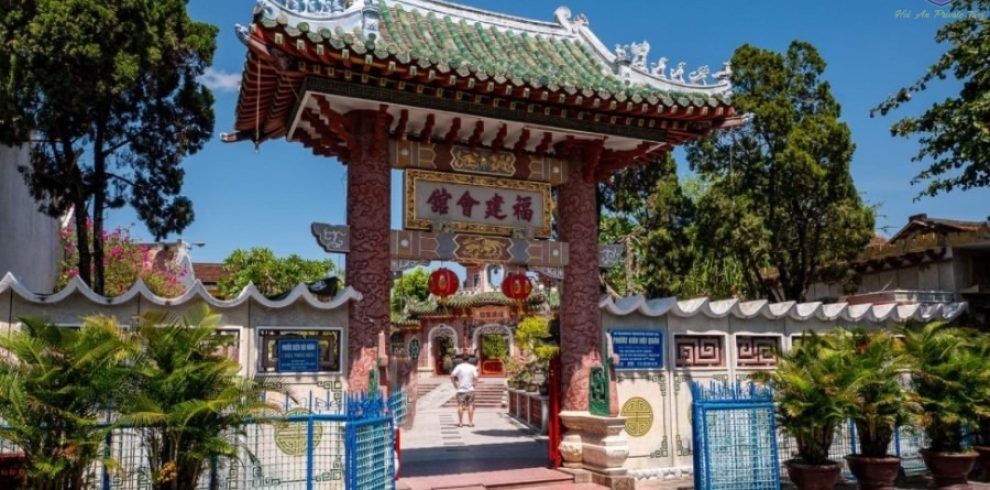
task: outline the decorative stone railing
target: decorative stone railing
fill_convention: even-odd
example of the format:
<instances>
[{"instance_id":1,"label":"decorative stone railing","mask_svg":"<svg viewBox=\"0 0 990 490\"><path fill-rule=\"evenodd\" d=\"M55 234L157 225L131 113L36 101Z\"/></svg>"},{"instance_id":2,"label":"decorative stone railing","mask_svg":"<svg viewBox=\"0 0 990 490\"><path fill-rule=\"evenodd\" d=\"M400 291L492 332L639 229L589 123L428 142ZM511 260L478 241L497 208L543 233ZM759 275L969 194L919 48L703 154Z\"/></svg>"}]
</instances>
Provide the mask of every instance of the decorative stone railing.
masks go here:
<instances>
[{"instance_id":1,"label":"decorative stone railing","mask_svg":"<svg viewBox=\"0 0 990 490\"><path fill-rule=\"evenodd\" d=\"M542 434L546 434L548 423L548 411L549 397L538 393L524 391L509 388L508 390L508 412L512 417L537 431Z\"/></svg>"}]
</instances>

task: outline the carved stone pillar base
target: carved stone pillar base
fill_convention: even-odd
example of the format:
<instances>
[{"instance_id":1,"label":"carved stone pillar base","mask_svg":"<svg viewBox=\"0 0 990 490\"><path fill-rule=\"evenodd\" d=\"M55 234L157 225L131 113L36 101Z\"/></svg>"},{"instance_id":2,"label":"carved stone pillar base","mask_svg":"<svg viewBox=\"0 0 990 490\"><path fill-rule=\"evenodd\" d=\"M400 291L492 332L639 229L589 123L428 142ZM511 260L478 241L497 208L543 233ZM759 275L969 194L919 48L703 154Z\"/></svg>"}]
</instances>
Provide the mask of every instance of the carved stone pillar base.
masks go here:
<instances>
[{"instance_id":1,"label":"carved stone pillar base","mask_svg":"<svg viewBox=\"0 0 990 490\"><path fill-rule=\"evenodd\" d=\"M562 411L560 415L561 422L567 430L560 445L560 450L564 461L563 466L570 469L590 471L593 481L606 484L613 488L631 488L634 480L627 475L628 471L624 464L629 454L629 443L623 432L626 417L616 417L596 416L584 411Z\"/></svg>"}]
</instances>

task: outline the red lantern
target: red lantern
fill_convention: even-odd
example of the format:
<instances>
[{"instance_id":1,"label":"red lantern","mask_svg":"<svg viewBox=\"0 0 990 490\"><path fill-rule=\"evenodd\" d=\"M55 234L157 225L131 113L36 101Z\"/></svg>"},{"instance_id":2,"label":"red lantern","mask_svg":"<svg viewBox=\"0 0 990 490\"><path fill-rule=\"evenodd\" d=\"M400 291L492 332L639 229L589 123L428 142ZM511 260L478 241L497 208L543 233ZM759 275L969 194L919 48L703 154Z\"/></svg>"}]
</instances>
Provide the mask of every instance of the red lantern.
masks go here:
<instances>
[{"instance_id":1,"label":"red lantern","mask_svg":"<svg viewBox=\"0 0 990 490\"><path fill-rule=\"evenodd\" d=\"M448 297L456 293L459 287L459 280L457 276L452 270L445 268L439 268L431 273L428 283L429 292L441 299Z\"/></svg>"},{"instance_id":2,"label":"red lantern","mask_svg":"<svg viewBox=\"0 0 990 490\"><path fill-rule=\"evenodd\" d=\"M507 297L514 300L521 301L529 297L532 291L532 284L529 278L523 273L508 273L503 279L501 287L503 294Z\"/></svg>"}]
</instances>

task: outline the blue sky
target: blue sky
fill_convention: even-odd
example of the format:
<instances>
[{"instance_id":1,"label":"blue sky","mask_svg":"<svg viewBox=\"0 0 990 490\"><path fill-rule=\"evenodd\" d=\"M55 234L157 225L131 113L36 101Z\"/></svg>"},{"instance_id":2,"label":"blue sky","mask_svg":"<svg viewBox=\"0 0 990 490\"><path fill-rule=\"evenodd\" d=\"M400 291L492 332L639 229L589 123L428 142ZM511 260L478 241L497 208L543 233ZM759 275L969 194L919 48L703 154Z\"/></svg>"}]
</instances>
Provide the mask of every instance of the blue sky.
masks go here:
<instances>
[{"instance_id":1,"label":"blue sky","mask_svg":"<svg viewBox=\"0 0 990 490\"><path fill-rule=\"evenodd\" d=\"M920 189L908 182L923 166L909 160L918 148L914 141L890 137L889 127L898 115L919 113L934 102L953 94L958 86L950 81L938 83L892 116L870 119L868 110L902 86L912 83L944 50L934 42L934 32L948 21L937 16L938 7L926 0L814 1L754 0L662 1L570 1L565 4L575 13L586 13L591 27L607 46L647 39L651 43L650 60L666 55L673 63L683 60L692 68L704 63L717 68L743 42L780 52L795 38L813 43L829 63L825 76L843 107L843 119L850 125L857 148L851 167L856 184L866 201L880 206L877 225L890 235L914 213L926 212L931 216L981 220L990 215L990 188L914 200ZM279 254L295 253L310 258L326 257L308 232L311 221L344 223L346 169L335 160L314 156L299 145L278 141L265 143L257 152L251 143L226 144L219 141L219 133L232 128L238 81L247 49L235 39L234 23L249 24L253 0L195 0L189 3L192 17L220 26L217 52L208 82L215 87L217 128L213 141L183 164L186 171L184 193L193 200L197 220L180 235L186 241L207 243L193 252L196 261L220 261L236 248L267 246ZM468 5L549 21L563 0L529 0L525 1L461 0ZM393 228L400 227L400 175L393 173ZM124 225L137 221L129 209L109 214L110 223ZM150 236L139 222L134 233L145 238ZM681 171L688 171L682 153L677 153ZM929 18L918 15L927 10Z\"/></svg>"}]
</instances>

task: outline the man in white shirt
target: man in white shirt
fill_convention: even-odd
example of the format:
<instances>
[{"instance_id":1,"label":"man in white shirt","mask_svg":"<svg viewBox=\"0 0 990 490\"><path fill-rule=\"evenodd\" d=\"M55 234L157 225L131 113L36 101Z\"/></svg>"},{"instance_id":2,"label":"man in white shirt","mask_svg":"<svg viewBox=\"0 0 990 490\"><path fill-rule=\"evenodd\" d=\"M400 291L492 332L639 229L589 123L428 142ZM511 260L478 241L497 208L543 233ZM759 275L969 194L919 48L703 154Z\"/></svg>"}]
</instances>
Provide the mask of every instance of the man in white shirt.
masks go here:
<instances>
[{"instance_id":1,"label":"man in white shirt","mask_svg":"<svg viewBox=\"0 0 990 490\"><path fill-rule=\"evenodd\" d=\"M479 376L477 368L463 357L457 356L462 361L454 369L451 373L451 380L457 391L458 411L458 427L463 427L463 416L465 409L468 413L469 427L474 427L474 416L475 408L474 404L475 394L475 383Z\"/></svg>"}]
</instances>

